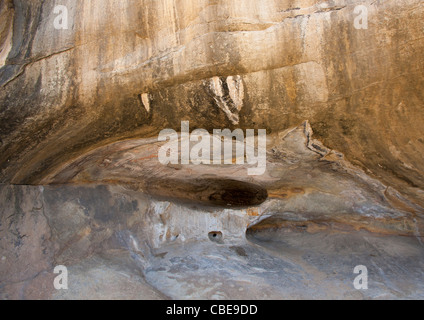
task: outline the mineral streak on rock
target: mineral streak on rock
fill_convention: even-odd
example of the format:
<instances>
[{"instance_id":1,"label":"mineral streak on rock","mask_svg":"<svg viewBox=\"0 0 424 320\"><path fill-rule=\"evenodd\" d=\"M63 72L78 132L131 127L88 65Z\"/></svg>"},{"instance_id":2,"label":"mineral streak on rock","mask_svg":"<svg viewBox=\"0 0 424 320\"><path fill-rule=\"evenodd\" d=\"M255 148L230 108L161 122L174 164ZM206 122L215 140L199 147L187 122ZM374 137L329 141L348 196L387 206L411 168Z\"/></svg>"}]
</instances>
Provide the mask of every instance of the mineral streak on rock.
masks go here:
<instances>
[{"instance_id":1,"label":"mineral streak on rock","mask_svg":"<svg viewBox=\"0 0 424 320\"><path fill-rule=\"evenodd\" d=\"M13 13L14 13L12 1L1 1L0 6L0 64L0 68L4 66L7 57L10 51L12 46L13 26Z\"/></svg>"},{"instance_id":2,"label":"mineral streak on rock","mask_svg":"<svg viewBox=\"0 0 424 320\"><path fill-rule=\"evenodd\" d=\"M141 101L143 105L146 110L147 113L150 113L150 101L149 94L147 93L143 93L141 96Z\"/></svg>"},{"instance_id":3,"label":"mineral streak on rock","mask_svg":"<svg viewBox=\"0 0 424 320\"><path fill-rule=\"evenodd\" d=\"M214 77L211 80L211 89L213 93L214 99L217 105L227 116L233 125L239 125L239 113L243 106L244 90L242 79L240 76L230 76L226 78Z\"/></svg>"}]
</instances>

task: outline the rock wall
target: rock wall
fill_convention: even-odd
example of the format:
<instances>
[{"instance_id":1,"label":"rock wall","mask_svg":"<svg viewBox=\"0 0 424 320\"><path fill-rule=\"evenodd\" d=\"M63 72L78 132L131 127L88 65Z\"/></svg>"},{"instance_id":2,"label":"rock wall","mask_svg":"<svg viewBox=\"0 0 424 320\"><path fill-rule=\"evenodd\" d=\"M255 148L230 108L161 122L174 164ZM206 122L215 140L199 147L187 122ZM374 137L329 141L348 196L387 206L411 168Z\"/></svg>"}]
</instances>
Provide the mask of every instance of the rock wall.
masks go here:
<instances>
[{"instance_id":1,"label":"rock wall","mask_svg":"<svg viewBox=\"0 0 424 320\"><path fill-rule=\"evenodd\" d=\"M288 204L281 195L258 208L207 208L154 199L140 192L117 186L92 185L88 186L0 186L0 299L213 299L422 299L424 295L424 265L423 244L415 230L400 230L413 222L399 212L383 210L377 218L375 212L384 206L375 196L373 206L374 212L364 210L361 218L352 212L340 215L337 211L326 213L311 210L319 195L311 195L309 201L302 198L307 210L301 215L288 212L296 205L295 195ZM369 290L356 290L352 284L354 267L360 263L367 266L369 271ZM55 284L57 266L66 266L68 273L68 290L58 290ZM325 201L321 198L321 207L326 204L335 210L337 203L341 211L351 208L339 198L332 201L329 195ZM256 224L261 213L272 217ZM351 194L361 194L356 189ZM285 214L271 215L277 211ZM355 224L359 217L362 224ZM367 209L367 202L361 206Z\"/></svg>"},{"instance_id":2,"label":"rock wall","mask_svg":"<svg viewBox=\"0 0 424 320\"><path fill-rule=\"evenodd\" d=\"M31 1L1 1L2 24L1 29L2 56L6 52L11 22L13 17L13 45L0 72L1 86L0 96L1 182L37 183L48 173L61 164L91 149L123 138L153 136L166 127L177 128L182 120L190 120L193 126L207 129L227 127L262 128L272 132L283 130L309 120L316 135L328 146L346 154L347 158L381 180L402 190L421 202L424 183L422 155L424 146L421 136L423 119L423 55L423 2L418 0L390 1L216 1L136 0L114 1ZM54 7L59 4L66 5L69 14L67 30L55 30L54 25ZM367 30L357 30L354 25L356 5L366 5L369 14ZM235 86L226 93L214 87L218 82Z\"/></svg>"},{"instance_id":3,"label":"rock wall","mask_svg":"<svg viewBox=\"0 0 424 320\"><path fill-rule=\"evenodd\" d=\"M162 298L239 299L275 298L422 298L424 261L422 235L424 228L424 111L424 36L424 2L420 0L230 0L48 0L42 1L0 0L0 299L47 298ZM160 131L167 128L180 131L182 121L189 121L191 129L267 129L266 169L261 176L247 176L248 164L228 165L160 164L157 151L165 143L156 141ZM368 292L358 292L347 281L358 262L369 266L374 281ZM73 278L69 292L53 289L54 267L65 263ZM368 11L367 28L357 28L358 16L364 8ZM238 162L240 156L228 153L229 162Z\"/></svg>"}]
</instances>

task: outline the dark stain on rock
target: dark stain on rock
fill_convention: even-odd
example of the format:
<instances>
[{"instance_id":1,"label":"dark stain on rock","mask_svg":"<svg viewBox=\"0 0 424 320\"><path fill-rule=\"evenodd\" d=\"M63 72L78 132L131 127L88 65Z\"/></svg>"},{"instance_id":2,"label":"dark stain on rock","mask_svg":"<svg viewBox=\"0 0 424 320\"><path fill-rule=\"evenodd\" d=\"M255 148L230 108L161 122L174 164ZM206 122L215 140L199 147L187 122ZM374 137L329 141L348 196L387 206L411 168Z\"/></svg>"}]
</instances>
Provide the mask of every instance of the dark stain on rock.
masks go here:
<instances>
[{"instance_id":1,"label":"dark stain on rock","mask_svg":"<svg viewBox=\"0 0 424 320\"><path fill-rule=\"evenodd\" d=\"M163 198L181 200L182 202L199 203L209 206L230 207L246 207L259 205L266 201L268 197L267 190L260 185L236 180L226 179L200 179L191 181L171 180L150 181L147 191L149 194Z\"/></svg>"},{"instance_id":2,"label":"dark stain on rock","mask_svg":"<svg viewBox=\"0 0 424 320\"><path fill-rule=\"evenodd\" d=\"M213 193L209 197L209 201L214 204L222 206L238 207L259 205L267 199L268 195L266 189L263 188L257 185L252 184L233 180L222 180L222 188Z\"/></svg>"},{"instance_id":3,"label":"dark stain on rock","mask_svg":"<svg viewBox=\"0 0 424 320\"><path fill-rule=\"evenodd\" d=\"M242 247L238 246L234 246L230 248L233 250L238 254L236 255L238 255L242 257L246 257L249 255L245 252L247 251Z\"/></svg>"},{"instance_id":4,"label":"dark stain on rock","mask_svg":"<svg viewBox=\"0 0 424 320\"><path fill-rule=\"evenodd\" d=\"M132 214L138 210L138 202L135 200L131 201L124 197L114 197L109 190L107 186L101 185L102 186L90 187L56 186L45 189L44 195L47 202L55 205L60 203L69 202L76 202L80 204L83 209L85 216L94 218L96 220L105 223L118 219L119 214L120 215Z\"/></svg>"}]
</instances>

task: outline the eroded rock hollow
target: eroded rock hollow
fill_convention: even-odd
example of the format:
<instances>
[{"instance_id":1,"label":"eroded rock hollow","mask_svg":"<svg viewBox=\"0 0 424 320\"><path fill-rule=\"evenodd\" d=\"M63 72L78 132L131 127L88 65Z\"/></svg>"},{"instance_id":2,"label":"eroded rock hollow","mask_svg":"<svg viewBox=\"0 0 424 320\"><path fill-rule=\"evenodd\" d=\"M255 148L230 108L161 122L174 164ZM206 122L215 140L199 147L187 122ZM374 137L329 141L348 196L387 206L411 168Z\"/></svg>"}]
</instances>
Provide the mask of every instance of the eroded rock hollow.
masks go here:
<instances>
[{"instance_id":1,"label":"eroded rock hollow","mask_svg":"<svg viewBox=\"0 0 424 320\"><path fill-rule=\"evenodd\" d=\"M0 298L9 299L320 299L324 298L361 299L424 298L424 124L424 2L420 0L387 1L355 0L246 0L240 1L202 0L48 0L44 1L0 0ZM63 265L69 274L67 290L55 286L56 268ZM367 288L355 283L357 266L368 272ZM259 134L266 129L266 140Z\"/></svg>"}]
</instances>

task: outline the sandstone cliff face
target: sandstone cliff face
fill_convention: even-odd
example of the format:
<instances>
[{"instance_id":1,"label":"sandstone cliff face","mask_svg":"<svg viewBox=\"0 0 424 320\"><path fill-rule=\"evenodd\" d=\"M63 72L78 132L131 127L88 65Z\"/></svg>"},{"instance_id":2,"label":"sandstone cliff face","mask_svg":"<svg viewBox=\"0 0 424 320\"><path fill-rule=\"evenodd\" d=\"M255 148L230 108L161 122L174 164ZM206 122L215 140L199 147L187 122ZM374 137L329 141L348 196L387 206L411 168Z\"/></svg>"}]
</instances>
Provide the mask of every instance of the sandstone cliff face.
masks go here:
<instances>
[{"instance_id":1,"label":"sandstone cliff face","mask_svg":"<svg viewBox=\"0 0 424 320\"><path fill-rule=\"evenodd\" d=\"M281 131L309 119L316 136L328 146L344 153L351 161L369 170L373 175L412 193L423 187L423 143L421 138L423 117L423 74L422 1L243 1L63 1L69 12L69 30L55 30L53 22L58 15L54 13L55 2L2 1L2 47L6 53L11 21L14 16L13 45L1 70L1 150L2 182L37 183L47 173L60 164L96 146L127 137L152 136L165 127L177 128L182 120L190 120L193 127L210 129L225 127L262 128L272 132ZM243 94L233 112L238 114L234 120L219 104L211 87L215 77L225 82L229 76L243 84ZM358 30L354 27L355 5L367 5L369 11L368 30ZM150 108L145 108L146 98Z\"/></svg>"},{"instance_id":2,"label":"sandstone cliff face","mask_svg":"<svg viewBox=\"0 0 424 320\"><path fill-rule=\"evenodd\" d=\"M261 282L249 266L263 267L261 260L267 261L271 271L263 277L272 283L281 260L256 251L256 247L246 242L246 232L256 240L274 238L292 244L285 234L260 233L268 229L307 230L307 244L336 230L350 231L354 244L367 235L354 233L362 229L392 237L401 236L417 239L417 243L402 242L398 249L411 258L392 268L418 270L422 264L421 236L424 225L424 127L424 37L424 2L420 0L385 1L359 0L245 0L241 1L201 0L50 0L44 1L0 0L0 184L50 185L45 192L37 187L1 186L0 201L11 204L1 209L2 224L14 226L2 236L2 246L20 252L17 258L4 253L6 267L0 277L12 297L32 297L23 288L29 288L57 263L74 263L86 256L108 250L128 249L148 281L172 297L191 296L170 279L161 280L162 253L169 249L173 256L166 258L167 272L185 271L182 282L189 283L192 273L210 262L181 252L178 246L187 241L200 241L201 247L193 248L193 252L211 251L208 235L223 236L221 245L228 251L213 253L224 258L236 252L238 261L248 255L262 258L227 263L227 270L236 277L250 269L251 284ZM180 131L181 121L190 121L190 129L267 129L267 170L263 176L251 178L246 175L246 167L162 166L157 162L157 134L166 127ZM58 5L66 6L68 14L67 29L55 29ZM358 29L355 25L359 4L368 9L368 29ZM400 285L392 293L396 296L421 296L423 287L415 286L409 291ZM33 252L33 269L14 272L14 265ZM267 287L269 297L302 296L294 284L290 293ZM212 298L206 276L200 293L193 297ZM223 298L234 296L233 289L218 287ZM306 261L307 269L321 268L317 261ZM396 260L397 255L386 248L380 251ZM293 257L297 264L294 274L306 266ZM253 296L262 290L242 287ZM194 270L186 271L186 261L193 261ZM75 266L83 277L88 266ZM146 289L155 299L161 295L150 288ZM40 235L27 236L31 230L33 225ZM137 279L140 287L148 288L143 279ZM55 217L56 211L64 218L62 223ZM127 284L116 278L118 288ZM376 291L365 297L376 297L381 293ZM332 292L333 296L354 293ZM57 183L77 186L56 187ZM370 241L380 248L379 239ZM315 276L322 279L321 269ZM337 252L348 255L344 248ZM416 280L406 277L409 284ZM279 250L279 244L269 250Z\"/></svg>"}]
</instances>

